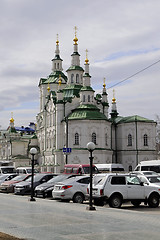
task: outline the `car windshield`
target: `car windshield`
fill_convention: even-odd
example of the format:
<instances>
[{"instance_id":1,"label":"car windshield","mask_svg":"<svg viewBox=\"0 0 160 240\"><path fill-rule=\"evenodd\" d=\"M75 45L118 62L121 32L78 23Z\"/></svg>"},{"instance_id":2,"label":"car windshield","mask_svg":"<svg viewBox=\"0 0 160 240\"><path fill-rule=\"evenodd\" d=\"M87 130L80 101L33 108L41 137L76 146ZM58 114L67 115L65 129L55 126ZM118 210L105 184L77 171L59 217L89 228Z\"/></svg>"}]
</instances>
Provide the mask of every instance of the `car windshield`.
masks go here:
<instances>
[{"instance_id":1,"label":"car windshield","mask_svg":"<svg viewBox=\"0 0 160 240\"><path fill-rule=\"evenodd\" d=\"M142 175L138 176L138 177L141 181L141 182L145 183L149 183L148 179L144 176Z\"/></svg>"},{"instance_id":2,"label":"car windshield","mask_svg":"<svg viewBox=\"0 0 160 240\"><path fill-rule=\"evenodd\" d=\"M61 176L56 176L49 180L48 183L52 183L62 181L67 178L69 177L65 175L59 175Z\"/></svg>"},{"instance_id":3,"label":"car windshield","mask_svg":"<svg viewBox=\"0 0 160 240\"><path fill-rule=\"evenodd\" d=\"M93 184L95 185L100 184L98 185L103 185L106 179L106 176L95 176L93 179Z\"/></svg>"},{"instance_id":4,"label":"car windshield","mask_svg":"<svg viewBox=\"0 0 160 240\"><path fill-rule=\"evenodd\" d=\"M150 183L160 183L160 177L156 176L151 176L146 178L148 179Z\"/></svg>"},{"instance_id":5,"label":"car windshield","mask_svg":"<svg viewBox=\"0 0 160 240\"><path fill-rule=\"evenodd\" d=\"M0 180L2 180L8 177L8 175L2 175L1 177L0 175Z\"/></svg>"},{"instance_id":6,"label":"car windshield","mask_svg":"<svg viewBox=\"0 0 160 240\"><path fill-rule=\"evenodd\" d=\"M19 181L24 179L27 175L19 175L13 178L14 181Z\"/></svg>"}]
</instances>

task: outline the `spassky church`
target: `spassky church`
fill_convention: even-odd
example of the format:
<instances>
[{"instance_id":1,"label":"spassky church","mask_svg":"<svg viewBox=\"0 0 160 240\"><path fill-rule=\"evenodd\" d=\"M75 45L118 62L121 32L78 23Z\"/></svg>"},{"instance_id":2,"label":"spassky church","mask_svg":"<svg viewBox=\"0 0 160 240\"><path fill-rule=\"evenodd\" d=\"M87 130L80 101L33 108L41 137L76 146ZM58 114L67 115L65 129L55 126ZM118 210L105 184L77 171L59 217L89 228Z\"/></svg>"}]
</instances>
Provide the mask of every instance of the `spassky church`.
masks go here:
<instances>
[{"instance_id":1,"label":"spassky church","mask_svg":"<svg viewBox=\"0 0 160 240\"><path fill-rule=\"evenodd\" d=\"M57 37L56 45L55 56L52 60L52 71L47 78L41 78L39 82L40 98L40 111L37 116L37 135L39 143L41 157L40 164L42 167L43 171L50 171L59 172L63 170L64 164L82 163L89 164L89 154L86 146L88 142L94 142L96 147L93 153L94 158L93 163L122 163L126 171L133 170L140 161L145 160L156 159L156 122L136 115L125 117L120 116L117 110L115 96L113 97L110 111L107 95L106 84L104 82L101 94L96 94L91 84L91 77L89 71L89 62L87 52L85 61L84 68L80 66L80 55L78 52L78 41L76 31L73 41L73 52L71 55L71 66L66 70L67 76L63 71L62 64L62 60L60 56L59 42ZM65 155L64 149L69 149L70 153Z\"/></svg>"}]
</instances>

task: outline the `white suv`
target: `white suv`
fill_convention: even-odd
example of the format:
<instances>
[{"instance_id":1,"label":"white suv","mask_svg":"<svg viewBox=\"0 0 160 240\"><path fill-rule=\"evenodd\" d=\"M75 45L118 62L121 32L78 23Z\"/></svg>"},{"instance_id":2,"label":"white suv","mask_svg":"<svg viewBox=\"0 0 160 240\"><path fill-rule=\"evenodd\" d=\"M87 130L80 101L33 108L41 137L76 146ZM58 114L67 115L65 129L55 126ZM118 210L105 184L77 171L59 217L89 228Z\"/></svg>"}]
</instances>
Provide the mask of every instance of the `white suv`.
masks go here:
<instances>
[{"instance_id":1,"label":"white suv","mask_svg":"<svg viewBox=\"0 0 160 240\"><path fill-rule=\"evenodd\" d=\"M104 205L105 200L106 201L108 202L110 207L116 208L120 208L123 202L130 201L134 206L138 206L143 202L151 207L158 207L159 205L160 191L160 187L156 185L152 184L146 184L140 181L140 180L137 175L129 174L103 174L101 175L99 174L94 176L93 181L92 194L94 201L95 205ZM89 186L87 190L87 191L89 195Z\"/></svg>"}]
</instances>

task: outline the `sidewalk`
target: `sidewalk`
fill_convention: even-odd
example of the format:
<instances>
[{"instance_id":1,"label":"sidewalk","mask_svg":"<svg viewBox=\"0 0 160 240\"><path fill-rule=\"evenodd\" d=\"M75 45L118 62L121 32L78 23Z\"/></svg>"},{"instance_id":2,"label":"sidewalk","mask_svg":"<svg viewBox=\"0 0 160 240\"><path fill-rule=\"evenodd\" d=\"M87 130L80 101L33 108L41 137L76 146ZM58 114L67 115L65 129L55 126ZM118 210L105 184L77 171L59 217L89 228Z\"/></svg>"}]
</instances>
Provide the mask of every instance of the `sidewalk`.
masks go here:
<instances>
[{"instance_id":1,"label":"sidewalk","mask_svg":"<svg viewBox=\"0 0 160 240\"><path fill-rule=\"evenodd\" d=\"M106 240L130 240L134 239L139 240L145 239L146 240L150 239L155 240L159 239L160 233L159 222L160 224L160 214L156 213L157 214L152 213L142 212L120 209L114 209L103 207L96 207L97 211L86 211L86 204L79 204L59 202L53 200L41 199L36 199L36 202L32 202L28 201L29 197L23 196L18 196L6 194L0 194L0 231L17 237L32 240Z\"/></svg>"}]
</instances>

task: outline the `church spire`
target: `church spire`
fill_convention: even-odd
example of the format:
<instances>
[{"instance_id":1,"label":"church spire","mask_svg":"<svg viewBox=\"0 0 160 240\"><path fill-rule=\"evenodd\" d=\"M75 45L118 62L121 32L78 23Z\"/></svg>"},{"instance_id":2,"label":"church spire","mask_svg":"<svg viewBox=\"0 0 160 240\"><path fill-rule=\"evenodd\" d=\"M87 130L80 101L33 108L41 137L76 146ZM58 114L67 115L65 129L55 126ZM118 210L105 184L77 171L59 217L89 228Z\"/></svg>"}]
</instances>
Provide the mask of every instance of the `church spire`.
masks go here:
<instances>
[{"instance_id":1,"label":"church spire","mask_svg":"<svg viewBox=\"0 0 160 240\"><path fill-rule=\"evenodd\" d=\"M75 36L73 40L74 42L74 51L72 55L70 56L72 56L72 60L71 65L74 66L80 66L80 57L79 59L80 55L78 52L78 45L77 41L78 43L77 32L77 27L75 26L74 28L75 32Z\"/></svg>"},{"instance_id":2,"label":"church spire","mask_svg":"<svg viewBox=\"0 0 160 240\"><path fill-rule=\"evenodd\" d=\"M112 109L110 114L111 116L111 118L116 118L118 115L116 103L115 92L114 88L113 90L113 94L112 103Z\"/></svg>"},{"instance_id":3,"label":"church spire","mask_svg":"<svg viewBox=\"0 0 160 240\"><path fill-rule=\"evenodd\" d=\"M60 57L59 42L59 37L57 33L56 48L55 52L55 56L52 60L52 69L53 73L55 71L63 71L62 65L62 61L63 61Z\"/></svg>"},{"instance_id":4,"label":"church spire","mask_svg":"<svg viewBox=\"0 0 160 240\"><path fill-rule=\"evenodd\" d=\"M88 51L86 48L86 54L85 65L84 63L85 67L85 72L83 78L83 86L90 86L91 85L90 80L91 76L89 74L89 64L88 55Z\"/></svg>"}]
</instances>

